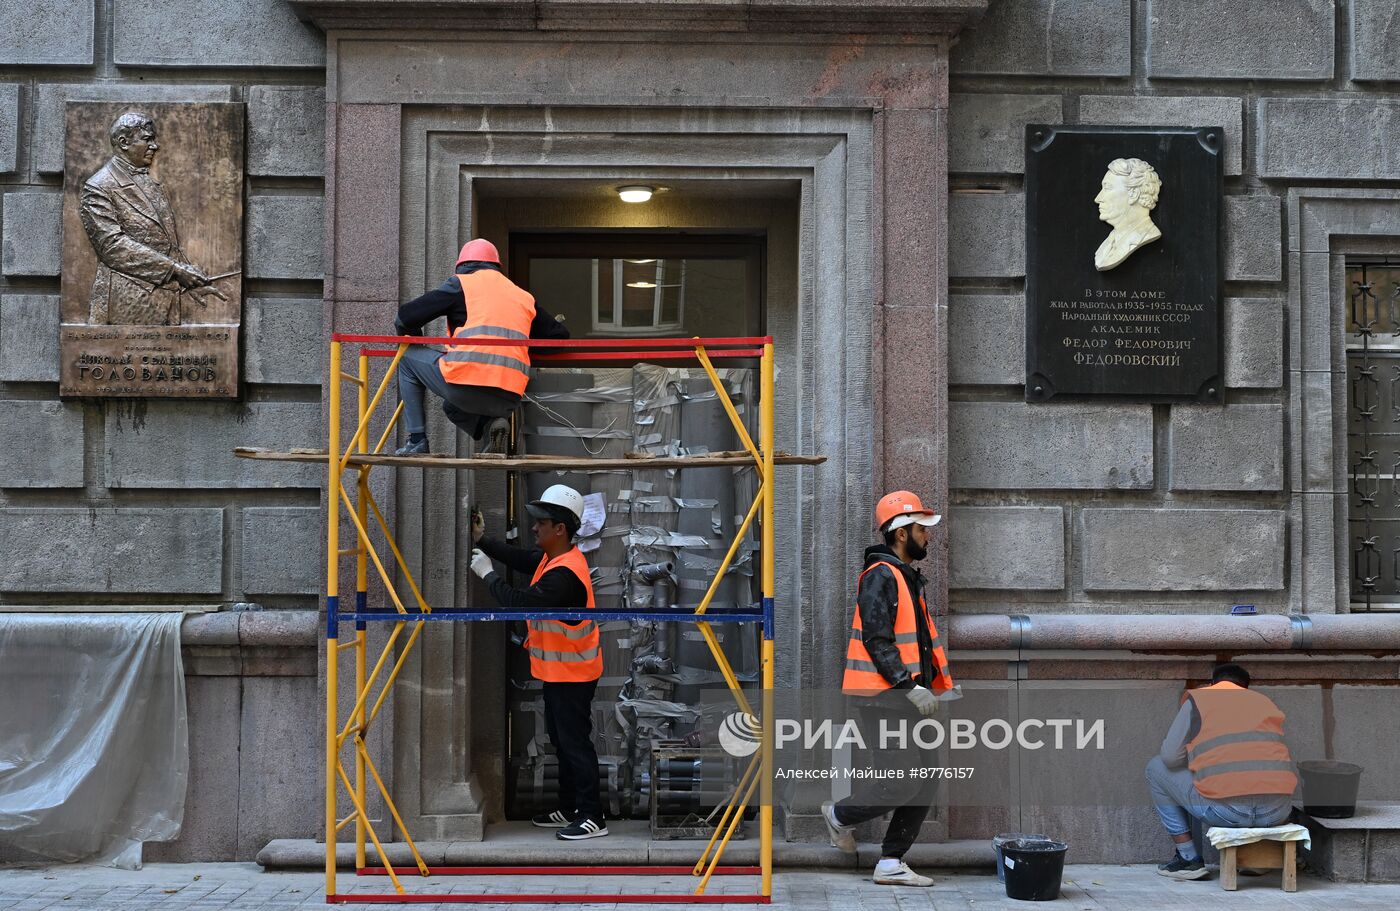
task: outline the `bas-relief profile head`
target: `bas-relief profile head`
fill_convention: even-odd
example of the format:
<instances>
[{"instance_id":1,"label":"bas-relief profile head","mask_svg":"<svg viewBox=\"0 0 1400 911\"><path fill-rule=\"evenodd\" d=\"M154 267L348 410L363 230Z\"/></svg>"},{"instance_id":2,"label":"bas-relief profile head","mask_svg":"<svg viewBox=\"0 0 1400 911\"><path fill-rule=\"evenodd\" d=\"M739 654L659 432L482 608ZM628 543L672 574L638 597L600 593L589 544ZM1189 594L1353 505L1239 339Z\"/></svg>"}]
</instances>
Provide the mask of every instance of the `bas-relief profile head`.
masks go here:
<instances>
[{"instance_id":1,"label":"bas-relief profile head","mask_svg":"<svg viewBox=\"0 0 1400 911\"><path fill-rule=\"evenodd\" d=\"M1120 158L1110 162L1094 201L1098 207L1100 220L1111 224L1114 230L1095 252L1095 266L1100 271L1106 271L1119 265L1138 248L1161 237L1161 230L1151 221L1150 212L1156 205L1162 184L1156 171L1149 163L1137 158Z\"/></svg>"},{"instance_id":2,"label":"bas-relief profile head","mask_svg":"<svg viewBox=\"0 0 1400 911\"><path fill-rule=\"evenodd\" d=\"M1101 220L1117 227L1127 219L1135 207L1147 212L1155 207L1161 187L1161 181L1153 167L1140 159L1115 159L1109 165L1101 185L1101 189L1094 201L1098 206Z\"/></svg>"},{"instance_id":3,"label":"bas-relief profile head","mask_svg":"<svg viewBox=\"0 0 1400 911\"><path fill-rule=\"evenodd\" d=\"M150 166L159 148L156 137L156 128L154 120L148 115L135 111L129 111L119 116L113 123L109 132L112 150L135 166L144 168Z\"/></svg>"}]
</instances>

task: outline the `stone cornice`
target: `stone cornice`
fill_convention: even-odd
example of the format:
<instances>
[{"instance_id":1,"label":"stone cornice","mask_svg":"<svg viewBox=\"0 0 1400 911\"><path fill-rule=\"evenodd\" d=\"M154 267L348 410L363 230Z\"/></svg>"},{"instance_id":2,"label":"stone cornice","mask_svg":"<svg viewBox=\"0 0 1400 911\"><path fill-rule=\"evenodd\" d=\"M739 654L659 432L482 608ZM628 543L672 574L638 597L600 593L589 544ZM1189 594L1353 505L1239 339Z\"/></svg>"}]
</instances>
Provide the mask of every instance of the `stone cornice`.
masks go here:
<instances>
[{"instance_id":1,"label":"stone cornice","mask_svg":"<svg viewBox=\"0 0 1400 911\"><path fill-rule=\"evenodd\" d=\"M979 21L989 0L288 0L301 18L327 31L358 29L449 29L453 30L575 32L585 31L634 32L931 35L951 35Z\"/></svg>"}]
</instances>

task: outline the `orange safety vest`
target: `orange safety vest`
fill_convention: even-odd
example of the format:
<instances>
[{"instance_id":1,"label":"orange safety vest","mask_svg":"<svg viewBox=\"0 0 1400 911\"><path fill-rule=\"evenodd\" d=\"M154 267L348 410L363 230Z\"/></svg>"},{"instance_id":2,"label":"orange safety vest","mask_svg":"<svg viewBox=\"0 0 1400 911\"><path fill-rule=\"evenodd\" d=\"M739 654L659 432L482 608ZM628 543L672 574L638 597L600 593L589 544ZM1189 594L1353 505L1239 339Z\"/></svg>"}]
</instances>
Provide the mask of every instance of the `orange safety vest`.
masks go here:
<instances>
[{"instance_id":1,"label":"orange safety vest","mask_svg":"<svg viewBox=\"0 0 1400 911\"><path fill-rule=\"evenodd\" d=\"M499 272L488 268L459 276L466 304L467 322L453 333L453 339L488 338L527 341L535 312L535 299ZM468 343L450 345L438 362L444 380L454 384L492 387L522 396L527 386L530 358L528 346L475 345Z\"/></svg>"},{"instance_id":2,"label":"orange safety vest","mask_svg":"<svg viewBox=\"0 0 1400 911\"><path fill-rule=\"evenodd\" d=\"M1199 716L1200 730L1186 745L1189 766L1199 793L1208 798L1221 799L1250 795L1293 794L1297 783L1293 763L1283 735L1284 713L1266 696L1228 682L1223 682L1190 691L1187 696L1194 704Z\"/></svg>"},{"instance_id":3,"label":"orange safety vest","mask_svg":"<svg viewBox=\"0 0 1400 911\"><path fill-rule=\"evenodd\" d=\"M853 617L842 684L843 694L860 696L872 696L893 686L877 669L864 643L858 604ZM869 572L883 565L894 577L899 594L894 629L895 644L905 667L911 675L920 675L921 669L914 602L903 573L894 565L878 562L869 567L861 574L858 586ZM942 693L952 689L954 685L945 652L925 600L921 593L918 606L924 617L932 640L932 661L935 677L930 688L936 693Z\"/></svg>"},{"instance_id":4,"label":"orange safety vest","mask_svg":"<svg viewBox=\"0 0 1400 911\"><path fill-rule=\"evenodd\" d=\"M603 664L598 626L594 621L531 620L526 622L529 630L525 645L529 653L532 675L540 680L550 682L589 682L602 677ZM531 581L534 586L551 568L564 567L573 573L584 586L587 594L586 608L594 610L595 602L589 569L585 557L576 546L551 561L547 556L542 559Z\"/></svg>"}]
</instances>

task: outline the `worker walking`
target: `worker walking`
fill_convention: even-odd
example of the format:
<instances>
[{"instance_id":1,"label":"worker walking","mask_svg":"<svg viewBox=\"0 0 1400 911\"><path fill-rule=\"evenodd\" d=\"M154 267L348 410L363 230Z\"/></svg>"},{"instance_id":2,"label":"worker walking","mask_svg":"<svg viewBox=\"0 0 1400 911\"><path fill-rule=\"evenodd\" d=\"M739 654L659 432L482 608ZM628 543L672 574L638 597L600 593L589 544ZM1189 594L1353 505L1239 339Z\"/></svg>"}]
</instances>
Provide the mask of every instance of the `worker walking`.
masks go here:
<instances>
[{"instance_id":1,"label":"worker walking","mask_svg":"<svg viewBox=\"0 0 1400 911\"><path fill-rule=\"evenodd\" d=\"M874 731L912 728L917 721L936 713L940 696L955 690L947 659L924 597L925 578L914 564L928 556L929 529L942 519L908 491L895 491L878 501L874 518L885 543L865 549L865 568L859 579L842 686L856 707L868 744ZM877 775L857 779L853 793L841 801L821 806L832 844L851 854L856 851L853 827L893 810L873 877L876 884L931 886L934 880L914 872L902 859L917 837L935 797L937 778L906 775L913 762L930 769L938 764L932 751L919 748L911 737L907 750L872 749L869 758L873 771L898 770L900 777Z\"/></svg>"},{"instance_id":2,"label":"worker walking","mask_svg":"<svg viewBox=\"0 0 1400 911\"><path fill-rule=\"evenodd\" d=\"M1191 831L1191 818L1210 826L1234 828L1262 828L1285 824L1292 811L1292 797L1297 781L1291 756L1283 736L1284 713L1265 695L1249 690L1250 676L1242 666L1228 662L1214 668L1211 685L1188 691L1158 753L1145 767L1148 786L1162 824L1177 846L1172 860L1158 866L1158 874L1175 879L1194 880L1209 876Z\"/></svg>"},{"instance_id":3,"label":"worker walking","mask_svg":"<svg viewBox=\"0 0 1400 911\"><path fill-rule=\"evenodd\" d=\"M424 399L426 389L443 399L443 409L452 423L486 446L478 451L504 450L510 413L516 408L529 382L530 346L481 345L473 342L485 339L527 340L531 338L566 339L570 336L563 324L539 307L532 296L503 275L497 248L485 239L473 239L461 248L454 275L437 288L401 305L396 318L396 335L421 335L422 327L438 317L446 317L448 331L457 341L442 352L424 345L410 345L401 361L397 381L408 439L395 455L428 453Z\"/></svg>"},{"instance_id":4,"label":"worker walking","mask_svg":"<svg viewBox=\"0 0 1400 911\"><path fill-rule=\"evenodd\" d=\"M559 808L532 818L535 826L560 829L556 837L572 841L609 835L601 802L597 754L592 741L592 702L603 667L599 631L595 621L529 620L526 644L533 676L542 681L546 731L558 758ZM594 609L595 599L587 561L573 541L583 518L583 496L571 487L556 483L528 505L536 548L519 548L485 536L484 523L478 512L472 519L473 551L470 569L487 584L493 597L504 608L535 610ZM529 588L512 588L493 567L493 557L518 572L533 572Z\"/></svg>"}]
</instances>

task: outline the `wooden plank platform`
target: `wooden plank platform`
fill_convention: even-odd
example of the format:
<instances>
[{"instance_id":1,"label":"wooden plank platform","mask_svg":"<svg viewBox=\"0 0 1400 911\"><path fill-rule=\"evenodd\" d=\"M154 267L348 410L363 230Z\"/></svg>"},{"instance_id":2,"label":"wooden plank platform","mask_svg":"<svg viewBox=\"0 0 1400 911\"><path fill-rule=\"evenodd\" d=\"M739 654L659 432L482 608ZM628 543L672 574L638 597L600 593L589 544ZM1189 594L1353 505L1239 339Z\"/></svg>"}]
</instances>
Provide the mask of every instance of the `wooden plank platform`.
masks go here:
<instances>
[{"instance_id":1,"label":"wooden plank platform","mask_svg":"<svg viewBox=\"0 0 1400 911\"><path fill-rule=\"evenodd\" d=\"M569 471L638 470L680 468L729 467L753 466L753 458L747 451L739 450L678 457L656 456L644 453L630 453L622 458L600 458L543 456L459 458L429 454L407 456L352 454L346 465L354 467L380 465L408 468L442 468L484 470ZM240 447L233 450L237 457L258 460L324 464L329 457L325 449L296 449L285 451ZM774 453L774 464L779 465L817 465L827 461L824 456L794 455L780 451Z\"/></svg>"}]
</instances>

